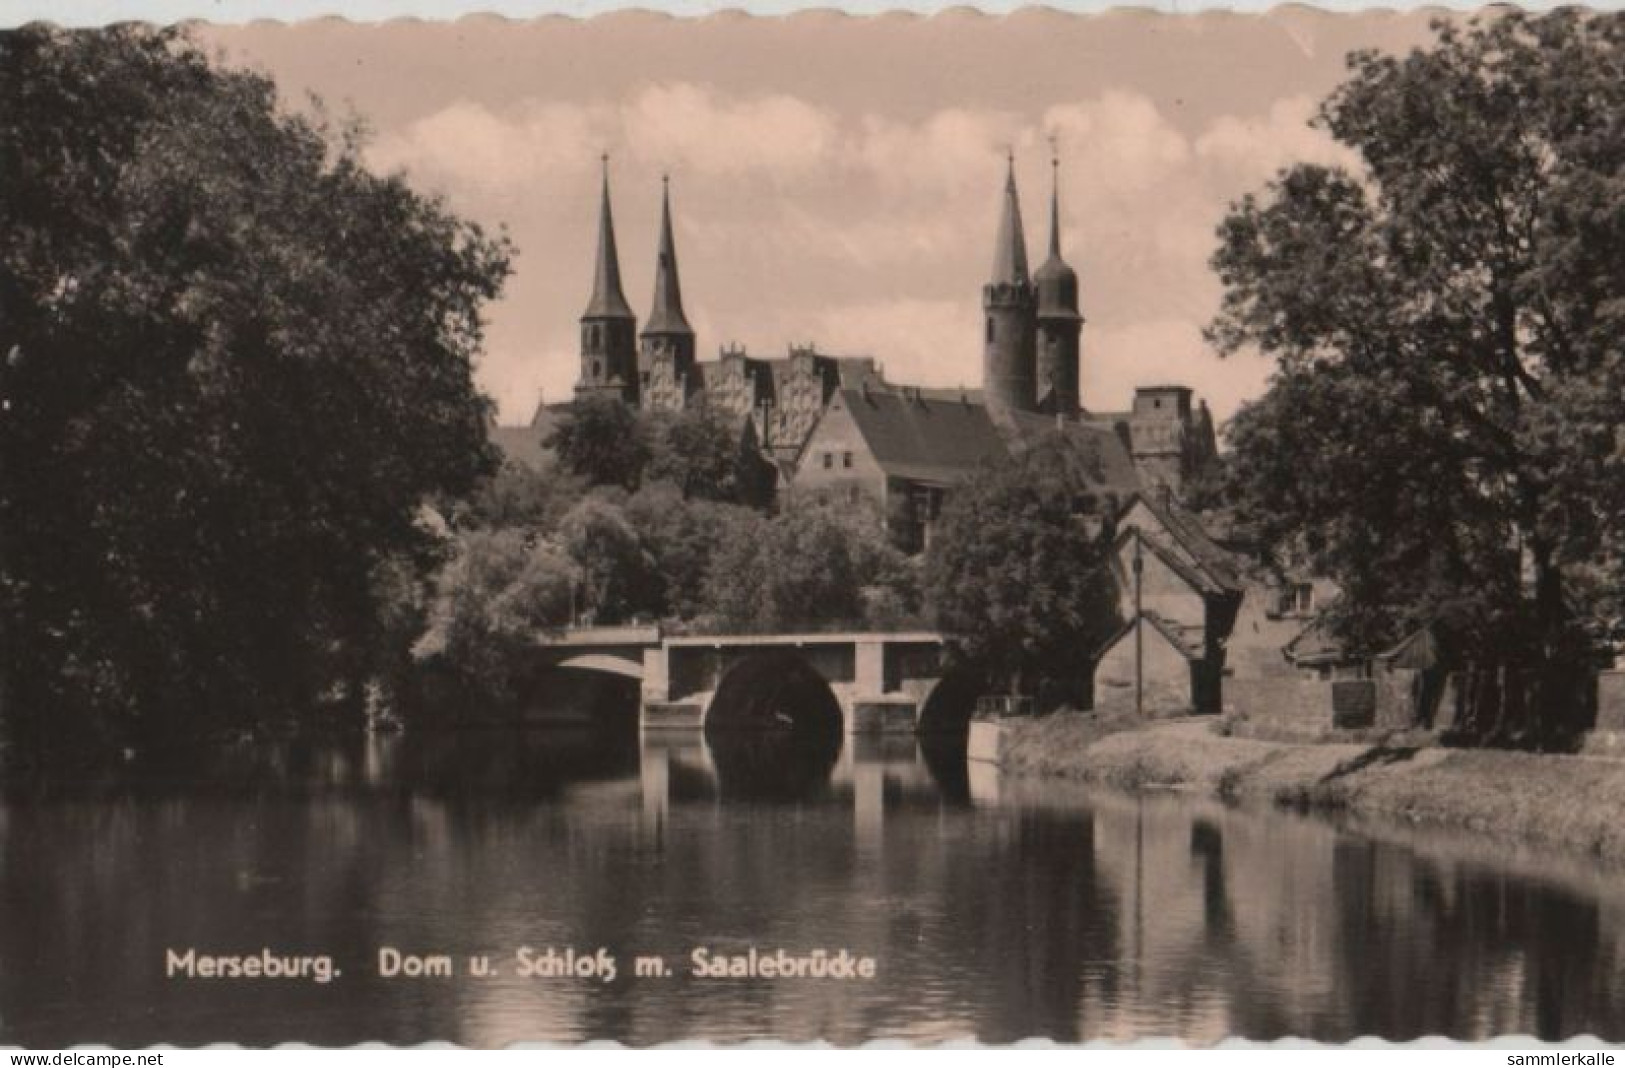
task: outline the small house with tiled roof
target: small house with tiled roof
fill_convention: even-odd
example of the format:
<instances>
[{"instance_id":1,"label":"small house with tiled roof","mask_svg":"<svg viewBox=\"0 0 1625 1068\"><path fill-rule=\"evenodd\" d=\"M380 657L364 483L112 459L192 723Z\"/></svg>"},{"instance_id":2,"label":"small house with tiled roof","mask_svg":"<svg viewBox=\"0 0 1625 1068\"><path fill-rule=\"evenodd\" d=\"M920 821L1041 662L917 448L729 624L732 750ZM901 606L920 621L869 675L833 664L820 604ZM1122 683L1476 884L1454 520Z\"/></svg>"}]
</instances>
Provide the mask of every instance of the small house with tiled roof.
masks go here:
<instances>
[{"instance_id":1,"label":"small house with tiled roof","mask_svg":"<svg viewBox=\"0 0 1625 1068\"><path fill-rule=\"evenodd\" d=\"M1110 560L1122 626L1100 650L1094 678L1094 705L1099 711L1134 710L1145 713L1210 712L1219 710L1227 643L1245 592L1237 560L1208 536L1196 518L1182 509L1164 489L1156 494L1136 493L1118 510Z\"/></svg>"}]
</instances>

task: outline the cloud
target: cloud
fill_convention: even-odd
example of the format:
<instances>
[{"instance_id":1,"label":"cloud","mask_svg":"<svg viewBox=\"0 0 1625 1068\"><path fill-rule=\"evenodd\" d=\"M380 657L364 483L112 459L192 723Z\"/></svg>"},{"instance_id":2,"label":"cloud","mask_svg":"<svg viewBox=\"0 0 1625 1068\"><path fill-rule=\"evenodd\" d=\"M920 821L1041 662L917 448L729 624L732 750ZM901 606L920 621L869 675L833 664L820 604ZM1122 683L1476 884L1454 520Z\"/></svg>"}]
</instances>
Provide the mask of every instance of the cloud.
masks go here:
<instances>
[{"instance_id":1,"label":"cloud","mask_svg":"<svg viewBox=\"0 0 1625 1068\"><path fill-rule=\"evenodd\" d=\"M466 101L456 102L380 139L370 151L370 162L384 171L403 168L418 177L456 187L507 189L548 183L593 172L603 152L650 164L656 171L668 169L704 177L729 177L755 173L787 175L805 173L830 156L838 131L831 115L792 96L768 95L729 100L692 83L651 85L621 104L521 101L502 111Z\"/></svg>"},{"instance_id":2,"label":"cloud","mask_svg":"<svg viewBox=\"0 0 1625 1068\"><path fill-rule=\"evenodd\" d=\"M1068 164L1068 170L1099 196L1114 197L1138 194L1162 184L1188 165L1192 151L1185 137L1168 122L1151 100L1141 94L1112 90L1095 99L1053 106L1044 113L1039 127L1046 135L1053 135Z\"/></svg>"},{"instance_id":3,"label":"cloud","mask_svg":"<svg viewBox=\"0 0 1625 1068\"><path fill-rule=\"evenodd\" d=\"M1206 164L1252 176L1267 176L1292 163L1303 162L1357 167L1359 162L1356 154L1310 123L1316 112L1316 103L1311 97L1301 95L1276 100L1264 115L1222 116L1195 140L1195 154Z\"/></svg>"},{"instance_id":4,"label":"cloud","mask_svg":"<svg viewBox=\"0 0 1625 1068\"><path fill-rule=\"evenodd\" d=\"M788 175L805 173L827 162L837 137L836 121L830 113L790 96L769 95L727 100L707 89L686 83L651 86L632 99L618 114L617 142L638 158L704 177L726 176L755 173Z\"/></svg>"},{"instance_id":5,"label":"cloud","mask_svg":"<svg viewBox=\"0 0 1625 1068\"><path fill-rule=\"evenodd\" d=\"M601 134L606 125L606 109L569 104L527 101L510 114L500 114L480 104L460 100L374 142L368 154L371 166L384 171L405 170L413 177L445 189L461 191L501 190L588 172L605 144Z\"/></svg>"}]
</instances>

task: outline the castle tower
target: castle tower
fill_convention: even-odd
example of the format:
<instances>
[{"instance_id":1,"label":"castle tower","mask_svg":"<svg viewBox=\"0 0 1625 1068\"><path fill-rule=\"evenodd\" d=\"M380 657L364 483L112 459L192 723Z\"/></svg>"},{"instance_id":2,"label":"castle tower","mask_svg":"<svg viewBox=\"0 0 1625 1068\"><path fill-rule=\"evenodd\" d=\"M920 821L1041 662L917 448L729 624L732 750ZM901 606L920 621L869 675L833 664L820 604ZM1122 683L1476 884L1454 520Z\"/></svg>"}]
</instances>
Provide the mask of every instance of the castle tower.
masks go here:
<instances>
[{"instance_id":1,"label":"castle tower","mask_svg":"<svg viewBox=\"0 0 1625 1068\"><path fill-rule=\"evenodd\" d=\"M580 320L580 372L575 389L577 395L604 394L617 396L629 403L636 403L639 395L636 344L636 319L623 293L611 207L606 154L602 159L603 170L599 238L592 296Z\"/></svg>"},{"instance_id":2,"label":"castle tower","mask_svg":"<svg viewBox=\"0 0 1625 1068\"><path fill-rule=\"evenodd\" d=\"M1047 413L1076 414L1079 410L1080 337L1083 319L1078 310L1078 275L1061 257L1058 203L1058 159L1052 159L1052 187L1049 250L1047 259L1034 275L1037 298L1036 395L1038 409Z\"/></svg>"},{"instance_id":3,"label":"castle tower","mask_svg":"<svg viewBox=\"0 0 1625 1068\"><path fill-rule=\"evenodd\" d=\"M640 368L650 383L660 393L659 407L679 407L694 387L695 335L684 314L670 212L669 179L663 178L662 213L653 306L641 335Z\"/></svg>"},{"instance_id":4,"label":"castle tower","mask_svg":"<svg viewBox=\"0 0 1625 1068\"><path fill-rule=\"evenodd\" d=\"M1012 156L1009 163L1002 215L996 243L992 280L984 287L985 320L983 386L987 404L994 409L1035 410L1035 333L1036 297L1030 277Z\"/></svg>"}]
</instances>

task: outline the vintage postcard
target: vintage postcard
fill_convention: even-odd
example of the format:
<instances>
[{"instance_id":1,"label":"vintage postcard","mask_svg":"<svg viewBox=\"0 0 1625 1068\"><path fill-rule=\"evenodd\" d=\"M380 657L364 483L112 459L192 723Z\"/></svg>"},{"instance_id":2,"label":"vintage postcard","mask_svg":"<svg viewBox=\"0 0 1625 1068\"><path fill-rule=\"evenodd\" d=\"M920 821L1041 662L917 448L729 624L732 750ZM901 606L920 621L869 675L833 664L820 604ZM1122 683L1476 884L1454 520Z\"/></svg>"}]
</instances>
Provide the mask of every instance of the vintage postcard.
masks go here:
<instances>
[{"instance_id":1,"label":"vintage postcard","mask_svg":"<svg viewBox=\"0 0 1625 1068\"><path fill-rule=\"evenodd\" d=\"M1625 1039L1625 631L1625 14L1334 14L1287 7L1270 14L1057 13L672 18L644 12L571 19L7 27L0 35L0 1044L18 1047L533 1042L1092 1040Z\"/></svg>"}]
</instances>

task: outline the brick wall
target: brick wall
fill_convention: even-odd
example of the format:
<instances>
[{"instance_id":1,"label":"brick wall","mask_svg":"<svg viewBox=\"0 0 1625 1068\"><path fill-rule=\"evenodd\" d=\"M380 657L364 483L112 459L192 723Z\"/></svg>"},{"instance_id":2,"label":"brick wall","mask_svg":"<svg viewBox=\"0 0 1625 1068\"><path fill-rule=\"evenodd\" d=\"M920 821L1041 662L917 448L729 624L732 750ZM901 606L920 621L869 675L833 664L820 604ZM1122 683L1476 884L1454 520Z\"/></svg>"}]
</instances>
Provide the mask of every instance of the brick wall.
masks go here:
<instances>
[{"instance_id":1,"label":"brick wall","mask_svg":"<svg viewBox=\"0 0 1625 1068\"><path fill-rule=\"evenodd\" d=\"M1295 673L1228 678L1224 682L1223 703L1224 711L1246 714L1250 719L1272 721L1283 725L1318 731L1332 727L1332 687L1328 681Z\"/></svg>"}]
</instances>

